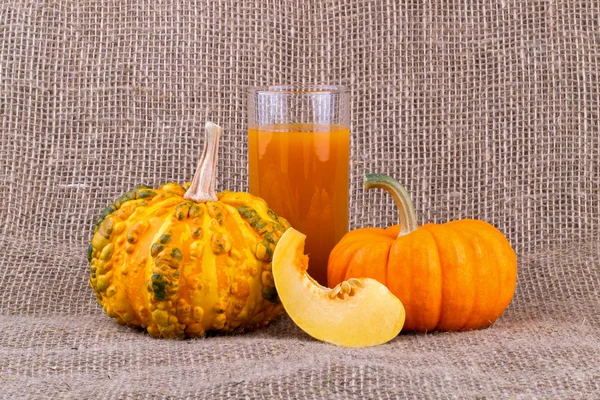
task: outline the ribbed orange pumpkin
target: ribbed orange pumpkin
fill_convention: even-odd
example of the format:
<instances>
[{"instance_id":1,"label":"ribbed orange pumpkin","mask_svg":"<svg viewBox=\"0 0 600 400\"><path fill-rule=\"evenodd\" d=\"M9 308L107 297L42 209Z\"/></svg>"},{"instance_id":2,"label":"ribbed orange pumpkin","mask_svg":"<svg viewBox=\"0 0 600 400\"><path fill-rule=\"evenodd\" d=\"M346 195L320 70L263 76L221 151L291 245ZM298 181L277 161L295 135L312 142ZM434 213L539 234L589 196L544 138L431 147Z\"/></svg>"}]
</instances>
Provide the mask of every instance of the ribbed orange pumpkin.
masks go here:
<instances>
[{"instance_id":1,"label":"ribbed orange pumpkin","mask_svg":"<svg viewBox=\"0 0 600 400\"><path fill-rule=\"evenodd\" d=\"M508 241L501 232L487 222L469 219L450 222L443 224L427 224L421 227L417 226L413 205L409 195L400 184L387 175L366 175L365 188L383 188L392 195L400 211L400 224L386 229L366 228L352 231L344 236L331 252L328 267L328 285L332 287L349 278L367 277L376 279L387 286L402 302L406 311L405 331L447 331L480 329L488 326L500 316L512 300L516 283L517 268L516 255Z\"/></svg>"}]
</instances>

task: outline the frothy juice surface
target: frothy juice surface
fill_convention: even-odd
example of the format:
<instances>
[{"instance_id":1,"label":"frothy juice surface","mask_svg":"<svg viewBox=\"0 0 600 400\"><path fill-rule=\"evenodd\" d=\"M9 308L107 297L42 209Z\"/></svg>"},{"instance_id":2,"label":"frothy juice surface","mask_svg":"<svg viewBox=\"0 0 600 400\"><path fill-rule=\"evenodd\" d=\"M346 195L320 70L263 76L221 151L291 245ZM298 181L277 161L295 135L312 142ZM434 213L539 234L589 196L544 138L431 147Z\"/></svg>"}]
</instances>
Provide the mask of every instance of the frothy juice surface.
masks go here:
<instances>
[{"instance_id":1,"label":"frothy juice surface","mask_svg":"<svg viewBox=\"0 0 600 400\"><path fill-rule=\"evenodd\" d=\"M299 124L285 124L250 128L248 136L249 156L249 192L264 199L275 212L287 218L293 227L307 236L305 250L309 257L309 274L322 285L327 286L327 263L330 251L347 231L348 223L349 191L349 162L350 140L349 128L335 125Z\"/></svg>"}]
</instances>

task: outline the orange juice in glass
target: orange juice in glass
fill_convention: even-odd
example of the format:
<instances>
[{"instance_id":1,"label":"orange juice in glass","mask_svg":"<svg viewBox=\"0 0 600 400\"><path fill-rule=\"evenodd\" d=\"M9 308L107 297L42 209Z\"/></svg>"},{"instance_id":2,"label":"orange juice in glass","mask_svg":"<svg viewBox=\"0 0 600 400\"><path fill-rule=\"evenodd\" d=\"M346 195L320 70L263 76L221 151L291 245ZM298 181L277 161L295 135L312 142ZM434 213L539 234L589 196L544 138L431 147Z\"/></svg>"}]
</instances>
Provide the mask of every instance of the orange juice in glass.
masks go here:
<instances>
[{"instance_id":1,"label":"orange juice in glass","mask_svg":"<svg viewBox=\"0 0 600 400\"><path fill-rule=\"evenodd\" d=\"M307 236L305 252L309 255L309 274L322 285L327 286L327 263L330 251L346 232L348 227L350 130L349 125L349 96L344 88L337 86L272 86L250 89L248 101L249 121L248 137L249 181L249 192L264 199L275 212L287 218L293 227Z\"/></svg>"}]
</instances>

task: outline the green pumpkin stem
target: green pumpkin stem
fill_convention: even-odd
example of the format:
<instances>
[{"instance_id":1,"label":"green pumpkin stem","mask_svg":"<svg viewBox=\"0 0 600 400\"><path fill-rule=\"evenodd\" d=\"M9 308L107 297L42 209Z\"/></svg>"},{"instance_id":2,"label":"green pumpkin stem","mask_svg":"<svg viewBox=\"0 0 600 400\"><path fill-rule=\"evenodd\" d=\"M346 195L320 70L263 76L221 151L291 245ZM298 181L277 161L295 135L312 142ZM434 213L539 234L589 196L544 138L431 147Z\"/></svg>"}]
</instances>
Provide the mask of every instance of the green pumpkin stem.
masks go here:
<instances>
[{"instance_id":1,"label":"green pumpkin stem","mask_svg":"<svg viewBox=\"0 0 600 400\"><path fill-rule=\"evenodd\" d=\"M215 191L216 169L218 153L218 145L220 136L223 128L211 122L207 122L205 128L205 140L204 149L199 161L197 168L190 186L184 196L185 199L191 200L196 202L217 201L217 196Z\"/></svg>"},{"instance_id":2,"label":"green pumpkin stem","mask_svg":"<svg viewBox=\"0 0 600 400\"><path fill-rule=\"evenodd\" d=\"M373 188L380 188L386 190L393 198L399 210L399 219L400 231L398 237L406 235L418 229L414 207L409 194L403 186L394 179L386 175L380 174L366 174L365 177L364 186L366 190Z\"/></svg>"}]
</instances>

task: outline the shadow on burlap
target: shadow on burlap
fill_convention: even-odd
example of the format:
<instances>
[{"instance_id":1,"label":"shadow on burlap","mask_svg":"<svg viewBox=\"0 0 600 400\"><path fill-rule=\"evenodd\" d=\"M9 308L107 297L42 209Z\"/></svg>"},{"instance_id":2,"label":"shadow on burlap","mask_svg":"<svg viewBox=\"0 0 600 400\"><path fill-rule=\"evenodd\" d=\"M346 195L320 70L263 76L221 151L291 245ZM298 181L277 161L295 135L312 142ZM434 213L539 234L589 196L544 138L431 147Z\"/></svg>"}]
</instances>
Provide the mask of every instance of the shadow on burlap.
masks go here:
<instances>
[{"instance_id":1,"label":"shadow on burlap","mask_svg":"<svg viewBox=\"0 0 600 400\"><path fill-rule=\"evenodd\" d=\"M600 389L600 272L598 230L600 211L600 5L591 1L408 2L330 1L237 2L233 1L158 3L135 1L122 3L52 1L10 1L0 4L0 285L3 294L0 298L0 389L6 398L346 398L598 398ZM519 255L518 287L513 304L493 327L478 332L401 335L388 344L368 349L343 349L313 341L284 317L264 331L190 341L161 341L116 324L103 314L88 286L85 253L93 221L105 204L135 185L190 180L201 146L201 128L207 118L225 127L220 155L218 187L246 190L245 86L301 82L345 84L352 94L351 227L395 223L394 202L382 193L365 193L361 188L364 172L385 172L397 177L412 192L420 223L474 217L489 221L506 233Z\"/></svg>"}]
</instances>

